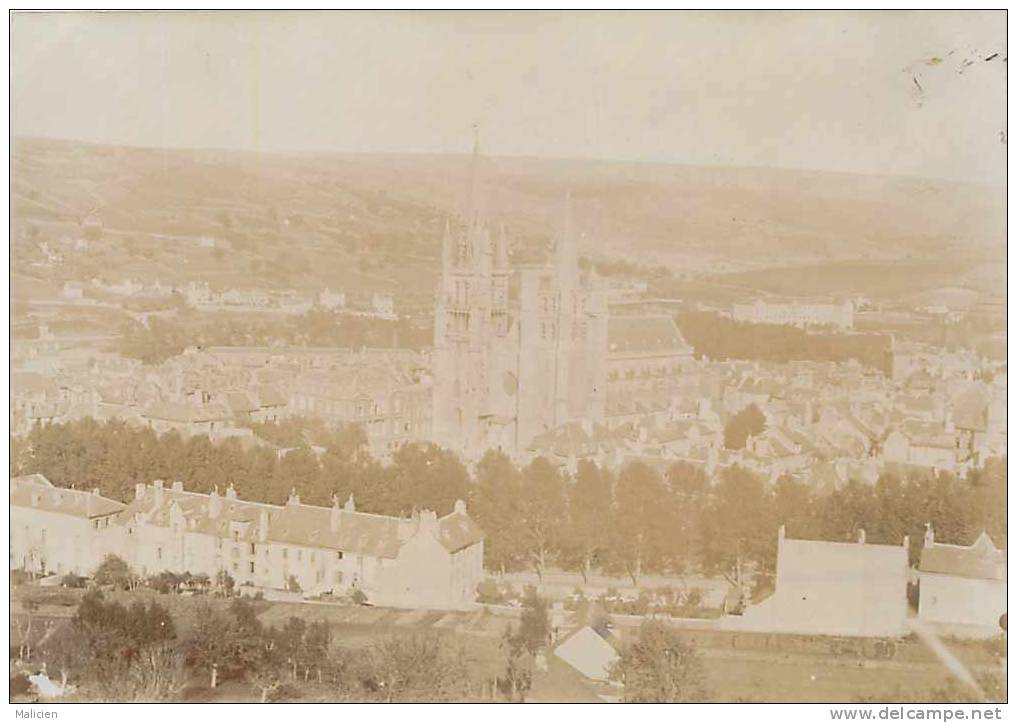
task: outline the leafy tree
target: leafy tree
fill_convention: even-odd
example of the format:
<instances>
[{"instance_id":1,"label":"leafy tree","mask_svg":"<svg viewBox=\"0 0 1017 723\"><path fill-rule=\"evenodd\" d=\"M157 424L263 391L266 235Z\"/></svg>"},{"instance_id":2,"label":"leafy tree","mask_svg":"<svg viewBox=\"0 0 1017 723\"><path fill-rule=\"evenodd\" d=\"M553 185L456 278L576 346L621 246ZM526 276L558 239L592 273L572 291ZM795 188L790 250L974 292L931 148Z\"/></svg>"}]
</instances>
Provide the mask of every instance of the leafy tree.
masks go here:
<instances>
[{"instance_id":1,"label":"leafy tree","mask_svg":"<svg viewBox=\"0 0 1017 723\"><path fill-rule=\"evenodd\" d=\"M435 634L394 635L371 650L369 663L372 676L385 702L433 702L458 700L469 693L469 677L463 648L451 648Z\"/></svg>"},{"instance_id":2,"label":"leafy tree","mask_svg":"<svg viewBox=\"0 0 1017 723\"><path fill-rule=\"evenodd\" d=\"M467 498L469 490L469 477L465 468L454 453L432 444L402 444L393 454L392 462L385 474L384 496L379 502L387 514L405 514L413 512L413 507L438 511L451 510L457 500Z\"/></svg>"},{"instance_id":3,"label":"leafy tree","mask_svg":"<svg viewBox=\"0 0 1017 723\"><path fill-rule=\"evenodd\" d=\"M520 543L525 555L541 579L547 566L551 554L556 550L559 543L566 511L565 488L561 473L545 459L541 457L532 461L521 473L520 494Z\"/></svg>"},{"instance_id":4,"label":"leafy tree","mask_svg":"<svg viewBox=\"0 0 1017 723\"><path fill-rule=\"evenodd\" d=\"M705 669L699 653L691 643L684 642L677 631L656 620L643 621L637 640L622 648L611 674L613 679L624 684L624 702L641 703L683 703L704 701L707 696Z\"/></svg>"},{"instance_id":5,"label":"leafy tree","mask_svg":"<svg viewBox=\"0 0 1017 723\"><path fill-rule=\"evenodd\" d=\"M607 542L603 533L610 527L613 498L613 481L609 472L586 460L581 460L578 465L577 472L568 497L568 523L563 543L587 582L594 561L607 552Z\"/></svg>"},{"instance_id":6,"label":"leafy tree","mask_svg":"<svg viewBox=\"0 0 1017 723\"><path fill-rule=\"evenodd\" d=\"M244 676L262 661L263 645L259 635L252 635L251 628L236 616L227 615L210 606L204 606L197 611L193 627L184 642L185 659L188 666L205 671L210 677L210 687L216 688L221 677L225 679Z\"/></svg>"},{"instance_id":7,"label":"leafy tree","mask_svg":"<svg viewBox=\"0 0 1017 723\"><path fill-rule=\"evenodd\" d=\"M524 649L532 655L549 643L551 632L547 601L540 597L533 586L527 588L523 601L523 608L519 625L514 634L514 640Z\"/></svg>"},{"instance_id":8,"label":"leafy tree","mask_svg":"<svg viewBox=\"0 0 1017 723\"><path fill-rule=\"evenodd\" d=\"M701 556L703 529L703 511L707 506L710 493L710 481L703 470L688 463L678 462L669 467L666 477L666 486L669 499L669 514L671 533L665 541L667 545L667 553L677 570L696 568Z\"/></svg>"},{"instance_id":9,"label":"leafy tree","mask_svg":"<svg viewBox=\"0 0 1017 723\"><path fill-rule=\"evenodd\" d=\"M821 532L811 488L807 483L786 475L779 478L774 486L773 493L774 510L777 524L784 524L790 536L805 539L818 539Z\"/></svg>"},{"instance_id":10,"label":"leafy tree","mask_svg":"<svg viewBox=\"0 0 1017 723\"><path fill-rule=\"evenodd\" d=\"M755 404L751 404L730 418L724 426L724 444L729 449L743 449L747 442L748 438L762 433L766 427L766 417Z\"/></svg>"},{"instance_id":11,"label":"leafy tree","mask_svg":"<svg viewBox=\"0 0 1017 723\"><path fill-rule=\"evenodd\" d=\"M229 597L234 592L235 582L232 576L225 569L221 569L216 573L215 588L224 596Z\"/></svg>"},{"instance_id":12,"label":"leafy tree","mask_svg":"<svg viewBox=\"0 0 1017 723\"><path fill-rule=\"evenodd\" d=\"M127 563L122 558L109 553L93 574L93 581L100 586L107 586L123 590L129 589L133 584L134 577Z\"/></svg>"},{"instance_id":13,"label":"leafy tree","mask_svg":"<svg viewBox=\"0 0 1017 723\"><path fill-rule=\"evenodd\" d=\"M498 451L489 450L477 465L473 493L470 499L470 510L486 534L485 547L485 565L503 571L519 566L523 560L521 519L522 515L522 485L519 473L507 456Z\"/></svg>"},{"instance_id":14,"label":"leafy tree","mask_svg":"<svg viewBox=\"0 0 1017 723\"><path fill-rule=\"evenodd\" d=\"M658 561L665 546L664 542L669 533L669 507L664 486L660 477L653 468L641 463L625 465L619 475L615 493L614 523L612 527L612 547L614 557L636 586L645 566Z\"/></svg>"},{"instance_id":15,"label":"leafy tree","mask_svg":"<svg viewBox=\"0 0 1017 723\"><path fill-rule=\"evenodd\" d=\"M767 494L763 481L744 468L735 466L723 469L714 488L711 503L706 512L706 533L704 539L704 564L707 570L733 576L738 583L743 567L749 562L763 569L772 570L776 551L776 530L778 525L774 524L771 497Z\"/></svg>"}]
</instances>

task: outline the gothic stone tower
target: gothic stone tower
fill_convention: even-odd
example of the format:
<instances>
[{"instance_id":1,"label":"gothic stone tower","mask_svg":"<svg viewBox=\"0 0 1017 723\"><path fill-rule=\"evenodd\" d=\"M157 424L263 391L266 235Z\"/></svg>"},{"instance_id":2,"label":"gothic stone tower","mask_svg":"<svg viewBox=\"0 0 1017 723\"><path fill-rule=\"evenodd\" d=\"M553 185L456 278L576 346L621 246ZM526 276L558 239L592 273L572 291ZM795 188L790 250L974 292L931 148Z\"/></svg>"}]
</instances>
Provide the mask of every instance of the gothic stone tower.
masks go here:
<instances>
[{"instance_id":1,"label":"gothic stone tower","mask_svg":"<svg viewBox=\"0 0 1017 723\"><path fill-rule=\"evenodd\" d=\"M510 270L504 231L493 237L479 209L479 156L475 145L468 207L463 223L446 225L442 255L442 274L437 288L432 366L434 385L434 441L474 459L493 447L511 454L524 451L536 435L574 420L603 420L606 394L607 312L606 295L598 288L594 277L580 273L576 237L572 226L570 201L566 200L564 222L549 264L521 270L518 282L518 298L510 300Z\"/></svg>"},{"instance_id":2,"label":"gothic stone tower","mask_svg":"<svg viewBox=\"0 0 1017 723\"><path fill-rule=\"evenodd\" d=\"M509 268L504 231L493 238L480 210L479 183L479 153L475 144L469 201L464 222L456 225L446 224L442 253L442 271L436 297L433 368L434 390L434 436L438 443L466 454L489 447L510 447L515 436L512 396L515 392L514 358L509 309Z\"/></svg>"},{"instance_id":3,"label":"gothic stone tower","mask_svg":"<svg viewBox=\"0 0 1017 723\"><path fill-rule=\"evenodd\" d=\"M518 447L523 450L538 434L569 422L582 420L599 421L604 418L606 393L607 311L606 296L591 275L583 275L579 268L576 236L572 224L571 201L566 197L563 227L555 243L552 261L548 266L524 269L521 276L519 307L519 360Z\"/></svg>"}]
</instances>

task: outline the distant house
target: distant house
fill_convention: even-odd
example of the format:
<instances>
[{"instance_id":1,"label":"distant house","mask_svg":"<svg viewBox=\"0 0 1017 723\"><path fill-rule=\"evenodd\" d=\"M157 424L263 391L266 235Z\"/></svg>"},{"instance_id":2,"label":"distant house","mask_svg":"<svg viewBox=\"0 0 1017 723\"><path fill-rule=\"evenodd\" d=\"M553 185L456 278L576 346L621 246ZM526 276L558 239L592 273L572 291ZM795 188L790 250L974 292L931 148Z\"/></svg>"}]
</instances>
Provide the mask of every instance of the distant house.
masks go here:
<instances>
[{"instance_id":1,"label":"distant house","mask_svg":"<svg viewBox=\"0 0 1017 723\"><path fill-rule=\"evenodd\" d=\"M908 561L908 541L900 545L864 544L864 532L860 532L858 543L851 543L786 539L783 525L778 532L776 587L772 596L746 609L737 626L741 629L769 632L846 636L888 637L906 634Z\"/></svg>"},{"instance_id":2,"label":"distant house","mask_svg":"<svg viewBox=\"0 0 1017 723\"><path fill-rule=\"evenodd\" d=\"M63 285L61 293L65 299L74 300L79 300L83 298L83 290L81 282L69 281Z\"/></svg>"},{"instance_id":3,"label":"distant house","mask_svg":"<svg viewBox=\"0 0 1017 723\"><path fill-rule=\"evenodd\" d=\"M883 454L886 462L940 470L956 470L958 462L958 450L959 442L957 434L941 424L907 420L888 434L883 444Z\"/></svg>"},{"instance_id":4,"label":"distant house","mask_svg":"<svg viewBox=\"0 0 1017 723\"><path fill-rule=\"evenodd\" d=\"M769 303L758 300L750 304L733 304L731 316L736 321L758 324L792 325L800 327L817 326L829 326L841 329L849 329L853 327L854 307L850 301L846 301L841 304L819 303Z\"/></svg>"},{"instance_id":5,"label":"distant house","mask_svg":"<svg viewBox=\"0 0 1017 723\"><path fill-rule=\"evenodd\" d=\"M396 319L394 300L392 294L374 293L372 297L372 310L376 316L388 319Z\"/></svg>"},{"instance_id":6,"label":"distant house","mask_svg":"<svg viewBox=\"0 0 1017 723\"><path fill-rule=\"evenodd\" d=\"M341 309L345 307L346 302L345 293L341 291L334 292L329 289L324 289L319 293L318 302L323 308L331 310Z\"/></svg>"},{"instance_id":7,"label":"distant house","mask_svg":"<svg viewBox=\"0 0 1017 723\"><path fill-rule=\"evenodd\" d=\"M221 429L228 426L233 415L224 405L183 403L171 401L158 401L148 406L141 415L145 424L159 434L174 430L186 436L191 435L203 434L215 437Z\"/></svg>"},{"instance_id":8,"label":"distant house","mask_svg":"<svg viewBox=\"0 0 1017 723\"><path fill-rule=\"evenodd\" d=\"M952 626L972 626L970 633L977 636L1000 634L999 619L1007 611L1006 561L1004 552L998 549L984 531L969 547L936 542L931 524L927 528L919 566L919 618L926 622L948 624Z\"/></svg>"}]
</instances>

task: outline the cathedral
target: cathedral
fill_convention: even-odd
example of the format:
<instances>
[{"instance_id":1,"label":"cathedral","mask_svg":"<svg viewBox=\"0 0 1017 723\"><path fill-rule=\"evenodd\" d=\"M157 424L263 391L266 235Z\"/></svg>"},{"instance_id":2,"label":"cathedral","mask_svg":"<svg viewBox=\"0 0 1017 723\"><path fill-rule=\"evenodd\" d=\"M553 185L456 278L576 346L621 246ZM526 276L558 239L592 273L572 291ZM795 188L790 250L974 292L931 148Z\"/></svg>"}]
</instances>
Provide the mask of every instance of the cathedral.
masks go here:
<instances>
[{"instance_id":1,"label":"cathedral","mask_svg":"<svg viewBox=\"0 0 1017 723\"><path fill-rule=\"evenodd\" d=\"M482 213L479 186L479 155L475 146L467 211L459 222L446 224L442 249L442 270L436 296L432 369L434 384L433 434L436 442L475 460L488 449L500 449L510 454L523 450L538 435L572 421L604 419L606 399L608 312L607 296L594 275L581 272L568 198L549 262L540 266L510 267L504 230L493 232Z\"/></svg>"}]
</instances>

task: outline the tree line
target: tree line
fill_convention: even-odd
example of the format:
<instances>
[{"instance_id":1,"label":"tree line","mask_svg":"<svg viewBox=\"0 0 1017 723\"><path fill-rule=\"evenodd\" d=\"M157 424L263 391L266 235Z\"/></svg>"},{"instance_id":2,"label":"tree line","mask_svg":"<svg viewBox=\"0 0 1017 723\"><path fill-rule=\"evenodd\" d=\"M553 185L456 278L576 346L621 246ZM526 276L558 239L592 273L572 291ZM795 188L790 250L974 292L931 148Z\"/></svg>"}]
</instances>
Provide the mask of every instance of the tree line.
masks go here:
<instances>
[{"instance_id":1,"label":"tree line","mask_svg":"<svg viewBox=\"0 0 1017 723\"><path fill-rule=\"evenodd\" d=\"M127 358L137 359L146 364L159 364L193 346L253 346L280 343L301 347L372 348L402 348L419 349L431 342L430 325L422 326L406 318L394 320L350 315L314 308L304 314L286 318L253 318L249 315L181 310L172 318L150 317L146 324L130 319L125 319L119 328L116 351Z\"/></svg>"},{"instance_id":2,"label":"tree line","mask_svg":"<svg viewBox=\"0 0 1017 723\"><path fill-rule=\"evenodd\" d=\"M542 457L520 466L501 453L490 451L470 470L453 453L431 444L404 444L386 464L368 454L362 431L355 427L332 429L320 425L284 454L263 446L251 446L234 439L213 443L203 436L184 438L172 431L162 435L120 422L85 420L35 427L25 438L12 438L11 475L39 472L59 487L97 488L107 497L129 502L137 482L182 480L187 490L205 493L233 484L240 499L281 504L295 491L304 503L326 506L353 494L358 511L404 516L424 508L446 515L461 498L485 533L485 566L492 571L530 569L541 575L551 567L588 574L595 571L626 575L636 582L643 573L724 575L734 579L743 571L773 571L777 528L783 523L789 537L851 542L863 528L870 543L898 544L910 535L912 563L917 560L926 523L933 523L938 540L969 545L983 528L1000 547L1006 544L1006 459L993 459L981 470L960 478L948 473L884 474L872 485L853 480L837 490L820 489L812 480L785 476L771 484L744 467L723 467L711 476L689 463L677 462L662 469L635 461L615 471L584 460L573 475Z\"/></svg>"},{"instance_id":3,"label":"tree line","mask_svg":"<svg viewBox=\"0 0 1017 723\"><path fill-rule=\"evenodd\" d=\"M891 373L890 335L880 333L813 332L788 325L758 324L737 321L715 312L703 311L687 311L677 315L675 319L684 338L694 349L696 355L714 360L742 359L784 363L795 361L840 362L856 360L863 365L887 374Z\"/></svg>"}]
</instances>

